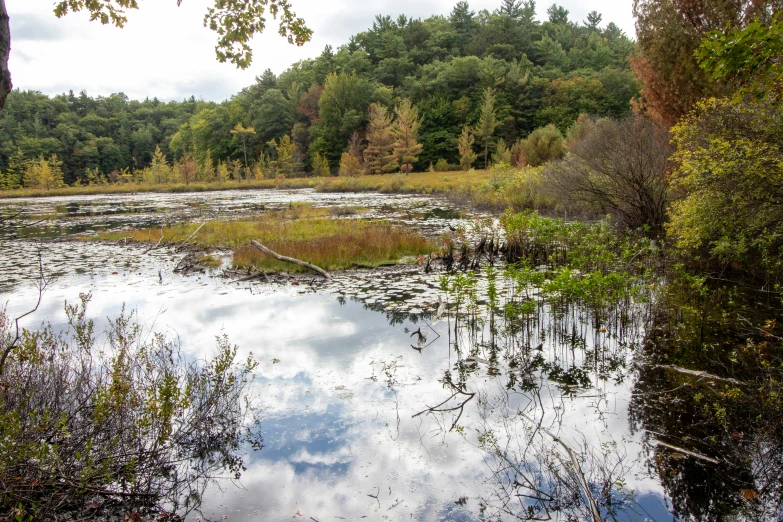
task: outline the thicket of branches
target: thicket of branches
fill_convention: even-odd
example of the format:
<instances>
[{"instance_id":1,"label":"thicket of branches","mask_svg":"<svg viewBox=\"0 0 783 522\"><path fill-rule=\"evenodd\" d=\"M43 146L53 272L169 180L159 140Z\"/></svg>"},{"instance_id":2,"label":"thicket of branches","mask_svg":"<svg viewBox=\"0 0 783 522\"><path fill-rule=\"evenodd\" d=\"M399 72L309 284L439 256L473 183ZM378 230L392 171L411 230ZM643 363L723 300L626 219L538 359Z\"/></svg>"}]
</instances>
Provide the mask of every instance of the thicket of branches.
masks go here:
<instances>
[{"instance_id":1,"label":"thicket of branches","mask_svg":"<svg viewBox=\"0 0 783 522\"><path fill-rule=\"evenodd\" d=\"M669 202L667 174L671 168L669 157L673 151L669 133L644 116L634 116L619 120L600 120L579 139L570 144L568 157L561 161L550 163L546 168L546 186L550 188L558 198L565 201L565 206L585 206L589 209L604 214L612 214L618 221L631 228L649 227L659 232L666 219L667 207Z\"/></svg>"},{"instance_id":2,"label":"thicket of branches","mask_svg":"<svg viewBox=\"0 0 783 522\"><path fill-rule=\"evenodd\" d=\"M237 350L224 335L218 337L216 357L207 362L189 360L181 351L177 342L142 330L132 313L123 312L109 323L104 343L98 344L94 323L85 314L90 295L81 295L81 303L64 305L70 328L58 333L50 325L34 331L21 329L4 311L0 312L0 351L6 355L0 377L0 510L25 521L28 517L39 520L70 514L112 515L161 514L181 515L198 508L205 485L213 478L226 474L238 478L243 470L242 452L246 443L260 448L260 437L255 433L245 392L256 364L252 359L237 361Z\"/></svg>"}]
</instances>

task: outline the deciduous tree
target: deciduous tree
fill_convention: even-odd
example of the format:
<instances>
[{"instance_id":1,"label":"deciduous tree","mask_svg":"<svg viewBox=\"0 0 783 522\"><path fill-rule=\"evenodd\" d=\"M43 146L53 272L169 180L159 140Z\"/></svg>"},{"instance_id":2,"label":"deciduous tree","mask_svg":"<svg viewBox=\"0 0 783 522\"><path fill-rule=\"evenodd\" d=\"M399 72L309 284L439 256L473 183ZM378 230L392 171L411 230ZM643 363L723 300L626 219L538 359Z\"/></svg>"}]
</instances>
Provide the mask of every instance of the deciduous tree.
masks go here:
<instances>
[{"instance_id":1,"label":"deciduous tree","mask_svg":"<svg viewBox=\"0 0 783 522\"><path fill-rule=\"evenodd\" d=\"M41 188L47 190L58 188L63 186L63 176L61 168L61 163L54 154L48 161L41 156L37 161L28 162L24 172L24 186L30 188Z\"/></svg>"},{"instance_id":2,"label":"deciduous tree","mask_svg":"<svg viewBox=\"0 0 783 522\"><path fill-rule=\"evenodd\" d=\"M26 161L21 149L17 149L16 154L9 157L8 163L7 167L0 177L0 190L12 190L21 187Z\"/></svg>"},{"instance_id":3,"label":"deciduous tree","mask_svg":"<svg viewBox=\"0 0 783 522\"><path fill-rule=\"evenodd\" d=\"M421 123L417 110L409 99L404 99L395 109L396 118L391 132L394 139L393 156L399 164L402 171L407 174L411 172L414 163L418 160L418 156L422 150L422 145L417 141L418 133Z\"/></svg>"},{"instance_id":4,"label":"deciduous tree","mask_svg":"<svg viewBox=\"0 0 783 522\"><path fill-rule=\"evenodd\" d=\"M150 167L146 169L144 182L155 184L161 184L171 182L172 172L171 168L169 165L159 146L155 150Z\"/></svg>"},{"instance_id":5,"label":"deciduous tree","mask_svg":"<svg viewBox=\"0 0 783 522\"><path fill-rule=\"evenodd\" d=\"M667 125L675 124L699 99L725 94L727 90L724 82L712 82L708 73L699 68L695 54L705 36L713 31L744 28L756 18L764 24L769 24L773 16L783 8L783 0L634 0L634 15L636 19L638 54L632 58L632 66L642 85L642 93L648 110L653 117Z\"/></svg>"},{"instance_id":6,"label":"deciduous tree","mask_svg":"<svg viewBox=\"0 0 783 522\"><path fill-rule=\"evenodd\" d=\"M311 164L314 176L325 177L331 174L329 165L328 160L316 152L313 156Z\"/></svg>"},{"instance_id":7,"label":"deciduous tree","mask_svg":"<svg viewBox=\"0 0 783 522\"><path fill-rule=\"evenodd\" d=\"M698 103L694 111L672 129L677 150L673 158L677 166L672 175L673 187L686 195L673 203L668 229L681 247L688 249L706 248L711 254L723 260L753 263L775 262L765 268L779 270L783 257L783 116L778 105L769 100L737 104L727 99L712 98Z\"/></svg>"},{"instance_id":8,"label":"deciduous tree","mask_svg":"<svg viewBox=\"0 0 783 522\"><path fill-rule=\"evenodd\" d=\"M646 117L632 116L621 120L602 120L581 140L571 145L566 160L549 163L545 170L546 183L560 199L577 205L582 204L601 214L610 213L620 222L631 228L649 227L655 233L660 232L665 220L668 201L667 175L670 165L669 160L672 150L669 133Z\"/></svg>"},{"instance_id":9,"label":"deciduous tree","mask_svg":"<svg viewBox=\"0 0 783 522\"><path fill-rule=\"evenodd\" d=\"M235 127L232 129L231 133L235 138L239 138L242 143L242 147L244 158L244 163L245 169L248 169L247 150L247 138L256 135L254 128L250 127L244 127L241 123L237 123Z\"/></svg>"},{"instance_id":10,"label":"deciduous tree","mask_svg":"<svg viewBox=\"0 0 783 522\"><path fill-rule=\"evenodd\" d=\"M526 164L532 166L539 166L550 161L560 159L565 155L565 148L563 142L563 137L560 131L553 125L551 124L544 127L534 130L528 137L521 141L520 147L525 159Z\"/></svg>"},{"instance_id":11,"label":"deciduous tree","mask_svg":"<svg viewBox=\"0 0 783 522\"><path fill-rule=\"evenodd\" d=\"M385 172L391 172L397 168L397 160L391 153L394 147L395 139L392 135L393 121L386 108L379 104L374 103L369 106L369 119L366 137L368 144L364 152L365 163L369 174L379 174Z\"/></svg>"},{"instance_id":12,"label":"deciduous tree","mask_svg":"<svg viewBox=\"0 0 783 522\"><path fill-rule=\"evenodd\" d=\"M460 156L460 164L462 169L466 171L470 169L477 158L477 156L473 149L475 139L469 127L465 126L458 140L458 148Z\"/></svg>"},{"instance_id":13,"label":"deciduous tree","mask_svg":"<svg viewBox=\"0 0 783 522\"><path fill-rule=\"evenodd\" d=\"M190 182L195 181L198 171L198 166L192 155L189 153L185 153L180 160L178 165L179 175L179 181L184 182L187 186Z\"/></svg>"},{"instance_id":14,"label":"deciduous tree","mask_svg":"<svg viewBox=\"0 0 783 522\"><path fill-rule=\"evenodd\" d=\"M215 49L217 59L221 62L228 61L245 70L252 62L252 51L249 44L254 35L263 32L266 26L266 15L271 14L274 19L279 20L278 33L287 39L289 43L300 46L311 39L312 32L305 24L304 20L297 17L287 0L215 0L214 6L208 8L203 20L204 26L216 32L218 39ZM56 0L54 12L57 17L62 17L71 12L88 11L91 21L97 21L105 25L110 24L122 29L127 21L126 9L138 9L138 0ZM4 106L6 98L12 87L8 63L11 36L5 0L0 0L0 111ZM177 5L181 4L182 0L177 0Z\"/></svg>"},{"instance_id":15,"label":"deciduous tree","mask_svg":"<svg viewBox=\"0 0 783 522\"><path fill-rule=\"evenodd\" d=\"M344 152L341 157L339 169L339 176L356 177L361 176L362 168L361 163L359 158L349 152Z\"/></svg>"},{"instance_id":16,"label":"deciduous tree","mask_svg":"<svg viewBox=\"0 0 783 522\"><path fill-rule=\"evenodd\" d=\"M289 176L297 172L299 165L297 164L295 155L296 147L289 136L286 135L281 138L279 142L273 140L269 142L269 145L273 147L276 153L276 157L273 163L277 171Z\"/></svg>"}]
</instances>

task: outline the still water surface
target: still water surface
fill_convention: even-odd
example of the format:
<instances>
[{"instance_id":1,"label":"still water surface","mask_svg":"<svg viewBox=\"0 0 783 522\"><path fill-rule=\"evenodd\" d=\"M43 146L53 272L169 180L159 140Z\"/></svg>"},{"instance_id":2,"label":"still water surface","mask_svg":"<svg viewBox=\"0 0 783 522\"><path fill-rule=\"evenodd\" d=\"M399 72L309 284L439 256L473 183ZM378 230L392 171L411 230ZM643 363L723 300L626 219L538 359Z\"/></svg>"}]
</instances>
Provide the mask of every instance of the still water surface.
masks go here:
<instances>
[{"instance_id":1,"label":"still water surface","mask_svg":"<svg viewBox=\"0 0 783 522\"><path fill-rule=\"evenodd\" d=\"M634 384L633 349L644 333L638 329L626 340L593 337L584 348L567 347L544 329L530 337L531 345L541 340L540 357L566 371L578 370L579 386L568 387L539 373L527 376L535 381L534 392L509 386L510 370L474 345L469 366L454 350L451 317L432 325L429 319L440 294L436 277L411 268L382 275L358 271L339 275L331 285L231 283L213 274L182 276L171 273L178 258L165 250L142 256L140 247L67 241L71 234L107 227L158 225L165 220L200 219L218 214L248 215L303 200L319 205L362 205L372 209L369 214L435 234L459 222L463 214L434 199L407 196L321 195L306 191L261 191L196 195L133 195L10 202L15 206L26 203L29 213L56 217L18 237L0 240L0 301L13 316L28 309L38 296L33 284L40 250L45 268L54 277L39 311L25 323L29 328L48 320L56 327L65 325L64 301L76 302L80 292L92 292L89 314L99 323L120 313L123 306L136 312L146 331L164 332L180 339L184 350L195 357L209 357L222 330L240 349L240 358L251 352L260 363L252 393L262 413L263 450L250 454L240 483L226 481L206 493L203 517L232 520L450 520L515 519L508 511L522 507L524 499L508 499L496 459L481 446L480 433L498 432L508 448L522 444L527 424L519 422L518 411L524 411L577 447L614 447L628 469L622 487L622 520L672 520L663 488L645 463L649 453L641 433L631 429L628 409ZM441 381L446 371L458 368L463 372L466 388L478 394L464 407L457 430L449 430L457 412L413 416L451 396ZM616 363L608 370L586 355L599 345ZM421 328L428 333L428 341L418 345L409 333ZM520 459L536 460L519 447ZM33 237L59 237L40 243Z\"/></svg>"}]
</instances>

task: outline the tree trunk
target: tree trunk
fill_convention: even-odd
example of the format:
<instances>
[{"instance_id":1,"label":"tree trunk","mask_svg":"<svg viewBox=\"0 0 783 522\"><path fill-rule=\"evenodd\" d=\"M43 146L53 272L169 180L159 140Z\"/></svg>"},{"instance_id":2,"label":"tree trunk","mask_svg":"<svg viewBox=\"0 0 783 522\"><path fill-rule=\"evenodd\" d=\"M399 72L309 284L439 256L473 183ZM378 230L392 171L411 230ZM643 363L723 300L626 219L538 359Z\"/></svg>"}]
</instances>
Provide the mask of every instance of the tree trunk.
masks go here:
<instances>
[{"instance_id":1,"label":"tree trunk","mask_svg":"<svg viewBox=\"0 0 783 522\"><path fill-rule=\"evenodd\" d=\"M11 46L10 21L5 4L5 0L0 0L0 112L4 108L7 97L12 89L11 75L8 66Z\"/></svg>"}]
</instances>

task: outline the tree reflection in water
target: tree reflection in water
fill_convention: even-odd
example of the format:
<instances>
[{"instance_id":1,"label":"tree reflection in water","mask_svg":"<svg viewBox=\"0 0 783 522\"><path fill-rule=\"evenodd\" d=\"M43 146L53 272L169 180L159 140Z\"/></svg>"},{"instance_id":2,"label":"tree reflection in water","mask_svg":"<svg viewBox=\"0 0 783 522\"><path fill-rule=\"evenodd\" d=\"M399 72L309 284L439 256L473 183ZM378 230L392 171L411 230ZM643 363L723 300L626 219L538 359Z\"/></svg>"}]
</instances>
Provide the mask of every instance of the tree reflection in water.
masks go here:
<instances>
[{"instance_id":1,"label":"tree reflection in water","mask_svg":"<svg viewBox=\"0 0 783 522\"><path fill-rule=\"evenodd\" d=\"M642 289L654 287L654 279L626 279L628 287L619 297L591 301L585 294L535 287L541 282L513 267L501 275L492 274L480 279L458 275L445 278L442 286L450 301L449 345L454 357L441 382L447 392L419 414L443 417L442 430L458 432L486 453L486 462L496 480L492 497L481 499L482 516L531 520L614 520L652 517L625 481L645 468L659 480L671 502L671 514L682 520L783 520L783 397L780 392L783 374L780 340L775 329L779 303L772 300L759 307L759 295L735 285L710 287L703 281L679 273L647 294ZM638 457L630 452L604 415L611 410L610 401L627 400L631 435L637 435L643 449ZM480 422L467 425L463 414L468 407L479 413Z\"/></svg>"}]
</instances>

